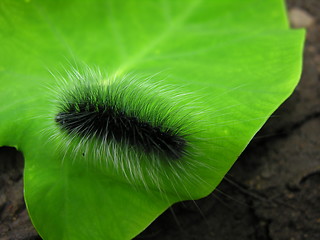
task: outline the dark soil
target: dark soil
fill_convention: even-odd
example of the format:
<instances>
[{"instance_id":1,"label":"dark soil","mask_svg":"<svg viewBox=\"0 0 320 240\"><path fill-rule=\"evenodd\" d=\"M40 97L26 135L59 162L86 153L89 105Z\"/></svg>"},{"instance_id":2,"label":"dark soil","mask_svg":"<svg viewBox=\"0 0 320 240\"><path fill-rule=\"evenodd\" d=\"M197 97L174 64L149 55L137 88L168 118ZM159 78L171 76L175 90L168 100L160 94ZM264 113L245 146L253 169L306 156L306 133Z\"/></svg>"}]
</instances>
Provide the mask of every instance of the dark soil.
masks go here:
<instances>
[{"instance_id":1,"label":"dark soil","mask_svg":"<svg viewBox=\"0 0 320 240\"><path fill-rule=\"evenodd\" d=\"M287 0L289 9L298 9L309 15L313 23L301 21L301 25L306 24L308 32L304 56L304 68L301 81L293 94L273 115L246 149L216 190L209 196L201 200L179 203L164 213L141 234L135 239L166 240L178 239L191 240L204 239L231 240L320 240L320 65L320 0ZM0 148L0 240L33 240L40 239L30 222L23 199L23 183L22 179L23 163L23 156L12 148Z\"/></svg>"}]
</instances>

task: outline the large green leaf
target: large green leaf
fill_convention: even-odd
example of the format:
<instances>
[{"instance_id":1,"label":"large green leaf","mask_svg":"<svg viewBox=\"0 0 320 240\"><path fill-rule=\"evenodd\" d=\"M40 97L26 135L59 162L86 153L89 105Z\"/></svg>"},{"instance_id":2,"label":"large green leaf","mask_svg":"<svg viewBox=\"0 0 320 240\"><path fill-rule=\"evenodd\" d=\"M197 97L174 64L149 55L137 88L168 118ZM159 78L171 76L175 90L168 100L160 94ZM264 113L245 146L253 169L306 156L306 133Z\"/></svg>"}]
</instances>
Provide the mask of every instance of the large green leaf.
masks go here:
<instances>
[{"instance_id":1,"label":"large green leaf","mask_svg":"<svg viewBox=\"0 0 320 240\"><path fill-rule=\"evenodd\" d=\"M23 152L26 162L24 176L26 202L32 220L40 235L45 239L130 239L140 232L163 211L176 201L199 198L211 193L254 135L278 106L290 95L297 83L301 72L301 59L304 31L289 31L283 2L279 0L246 0L242 1L226 0L175 0L80 1L32 1L1 1L0 6L0 117L0 145L14 146ZM168 184L163 193L154 188L147 189L133 185L120 175L101 171L93 166L65 161L61 165L61 158L54 144L43 131L47 125L52 108L50 91L47 86L55 87L56 82L49 71L64 73L64 69L70 68L70 62L81 63L105 69L110 76L121 76L131 72L149 76L157 73L163 84L168 83L178 85L201 96L209 123L205 136L209 141L210 146L198 161L206 163L193 171L200 177L203 184L190 183L185 175L186 184L179 186Z\"/></svg>"}]
</instances>

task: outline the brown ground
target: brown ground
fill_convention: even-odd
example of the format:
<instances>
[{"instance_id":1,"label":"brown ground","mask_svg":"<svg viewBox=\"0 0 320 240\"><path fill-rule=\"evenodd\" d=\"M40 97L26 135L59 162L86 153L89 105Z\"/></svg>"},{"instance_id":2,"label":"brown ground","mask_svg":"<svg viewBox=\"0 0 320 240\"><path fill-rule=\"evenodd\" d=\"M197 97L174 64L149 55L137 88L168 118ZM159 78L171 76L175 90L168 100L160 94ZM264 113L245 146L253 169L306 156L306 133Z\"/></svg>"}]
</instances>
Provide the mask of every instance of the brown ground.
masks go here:
<instances>
[{"instance_id":1,"label":"brown ground","mask_svg":"<svg viewBox=\"0 0 320 240\"><path fill-rule=\"evenodd\" d=\"M296 26L305 26L308 30L304 61L304 67L302 80L292 96L277 111L246 149L226 177L215 191L209 196L195 202L186 202L177 204L163 214L144 232L136 239L165 240L179 239L190 240L203 239L232 240L320 240L320 105L320 0L287 0L291 13L292 23ZM23 158L20 154L9 148L0 148L0 240L33 240L40 239L30 222L23 200L22 172L23 168Z\"/></svg>"}]
</instances>

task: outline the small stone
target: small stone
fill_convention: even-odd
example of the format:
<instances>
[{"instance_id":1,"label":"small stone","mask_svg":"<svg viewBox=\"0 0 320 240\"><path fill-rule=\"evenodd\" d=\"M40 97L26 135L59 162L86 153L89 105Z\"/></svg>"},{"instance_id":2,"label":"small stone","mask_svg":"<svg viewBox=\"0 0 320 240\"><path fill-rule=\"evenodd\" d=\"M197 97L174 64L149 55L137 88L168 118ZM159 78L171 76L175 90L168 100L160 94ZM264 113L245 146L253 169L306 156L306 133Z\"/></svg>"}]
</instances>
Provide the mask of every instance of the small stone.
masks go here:
<instances>
[{"instance_id":1,"label":"small stone","mask_svg":"<svg viewBox=\"0 0 320 240\"><path fill-rule=\"evenodd\" d=\"M292 27L297 28L306 28L312 25L315 21L314 17L304 10L303 10L299 8L292 8L289 12L289 17Z\"/></svg>"}]
</instances>

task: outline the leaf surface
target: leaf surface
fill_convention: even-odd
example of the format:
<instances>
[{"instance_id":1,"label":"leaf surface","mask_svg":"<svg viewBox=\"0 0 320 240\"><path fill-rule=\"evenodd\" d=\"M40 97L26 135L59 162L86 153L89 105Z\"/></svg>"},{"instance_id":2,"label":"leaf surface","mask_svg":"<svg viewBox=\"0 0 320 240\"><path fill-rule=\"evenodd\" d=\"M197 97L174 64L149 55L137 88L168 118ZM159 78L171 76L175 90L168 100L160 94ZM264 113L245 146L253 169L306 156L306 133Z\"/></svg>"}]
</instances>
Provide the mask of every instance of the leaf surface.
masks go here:
<instances>
[{"instance_id":1,"label":"leaf surface","mask_svg":"<svg viewBox=\"0 0 320 240\"><path fill-rule=\"evenodd\" d=\"M0 6L0 110L0 146L14 146L23 152L25 159L24 181L26 203L33 223L41 236L45 239L130 239L147 227L153 220L174 202L186 199L196 199L209 194L218 184L248 143L272 113L292 92L300 77L304 30L289 30L283 2L279 0L214 1L210 0L144 1L135 0L119 1L37 1L1 1ZM197 93L204 101L211 124L206 134L210 136L212 147L206 151L213 157L201 160L211 167L194 170L205 180L203 185L186 184L176 189L168 189L167 193L132 186L120 176L105 174L97 169L68 161L63 164L55 147L49 144L43 131L52 107L48 86L55 87L56 82L49 71L63 72L73 61L103 68L112 76L120 76L131 72L146 75L160 74L164 84L186 85L189 91Z\"/></svg>"}]
</instances>

